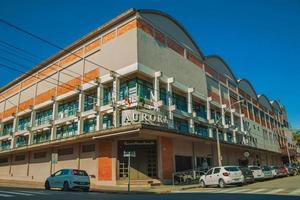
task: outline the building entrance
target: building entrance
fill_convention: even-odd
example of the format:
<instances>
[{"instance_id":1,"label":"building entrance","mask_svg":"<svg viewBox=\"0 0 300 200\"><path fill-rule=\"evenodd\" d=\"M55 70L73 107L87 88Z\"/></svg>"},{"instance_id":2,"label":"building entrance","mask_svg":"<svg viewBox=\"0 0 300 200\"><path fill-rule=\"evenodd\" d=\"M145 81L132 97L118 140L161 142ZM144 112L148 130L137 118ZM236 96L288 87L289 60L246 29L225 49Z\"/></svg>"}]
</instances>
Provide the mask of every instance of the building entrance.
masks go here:
<instances>
[{"instance_id":1,"label":"building entrance","mask_svg":"<svg viewBox=\"0 0 300 200\"><path fill-rule=\"evenodd\" d=\"M118 141L118 152L119 168L118 173L119 171L119 179L128 179L128 158L123 156L124 151L135 151L136 157L131 158L131 167L130 171L131 179L136 180L143 180L155 178L157 177L157 156L156 141L152 140L128 140L124 141Z\"/></svg>"}]
</instances>

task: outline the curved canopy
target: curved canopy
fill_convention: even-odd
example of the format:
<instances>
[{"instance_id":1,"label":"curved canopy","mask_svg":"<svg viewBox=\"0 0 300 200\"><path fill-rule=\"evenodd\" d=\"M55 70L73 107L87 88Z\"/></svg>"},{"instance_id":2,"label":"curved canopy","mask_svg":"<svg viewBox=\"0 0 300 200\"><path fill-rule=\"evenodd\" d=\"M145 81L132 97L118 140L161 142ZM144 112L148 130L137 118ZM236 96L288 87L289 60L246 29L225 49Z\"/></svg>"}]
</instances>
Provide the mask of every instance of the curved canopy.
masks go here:
<instances>
[{"instance_id":1,"label":"curved canopy","mask_svg":"<svg viewBox=\"0 0 300 200\"><path fill-rule=\"evenodd\" d=\"M257 94L252 85L249 81L245 79L240 79L242 80L238 80L238 87L248 94L249 95L254 99L257 100Z\"/></svg>"},{"instance_id":2,"label":"curved canopy","mask_svg":"<svg viewBox=\"0 0 300 200\"><path fill-rule=\"evenodd\" d=\"M220 56L216 55L213 55L205 57L205 61L218 72L222 74L226 77L230 79L236 83L237 83L237 80L235 76L230 68Z\"/></svg>"},{"instance_id":3,"label":"curved canopy","mask_svg":"<svg viewBox=\"0 0 300 200\"><path fill-rule=\"evenodd\" d=\"M270 103L269 99L263 94L262 95L258 95L258 102L270 111L274 110L273 109L271 104Z\"/></svg>"}]
</instances>

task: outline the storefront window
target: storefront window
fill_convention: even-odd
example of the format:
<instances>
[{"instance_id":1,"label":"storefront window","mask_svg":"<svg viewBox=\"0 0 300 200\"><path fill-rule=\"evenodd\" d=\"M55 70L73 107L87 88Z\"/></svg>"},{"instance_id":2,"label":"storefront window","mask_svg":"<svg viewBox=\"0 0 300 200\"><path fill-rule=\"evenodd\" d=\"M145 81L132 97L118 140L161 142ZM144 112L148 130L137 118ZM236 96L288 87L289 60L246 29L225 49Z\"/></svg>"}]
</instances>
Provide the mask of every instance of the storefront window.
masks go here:
<instances>
[{"instance_id":1,"label":"storefront window","mask_svg":"<svg viewBox=\"0 0 300 200\"><path fill-rule=\"evenodd\" d=\"M195 123L195 132L196 134L201 136L203 137L207 137L209 136L208 129L208 128L199 124Z\"/></svg>"},{"instance_id":2,"label":"storefront window","mask_svg":"<svg viewBox=\"0 0 300 200\"><path fill-rule=\"evenodd\" d=\"M174 118L174 128L178 131L184 133L188 133L189 131L188 127L188 123L187 120L182 119L178 118Z\"/></svg>"},{"instance_id":3,"label":"storefront window","mask_svg":"<svg viewBox=\"0 0 300 200\"><path fill-rule=\"evenodd\" d=\"M137 95L137 79L133 79L128 81L127 81L121 84L120 87L119 99L122 100L126 98L124 97L133 98L131 97L136 97Z\"/></svg>"},{"instance_id":4,"label":"storefront window","mask_svg":"<svg viewBox=\"0 0 300 200\"><path fill-rule=\"evenodd\" d=\"M62 125L63 126L57 127L57 129L56 138L58 139L72 136L76 135L78 130L78 124L79 123L75 122L74 123Z\"/></svg>"},{"instance_id":5,"label":"storefront window","mask_svg":"<svg viewBox=\"0 0 300 200\"><path fill-rule=\"evenodd\" d=\"M60 119L75 115L78 109L78 99L75 100L67 103L66 103L59 105L58 110L58 118Z\"/></svg>"},{"instance_id":6,"label":"storefront window","mask_svg":"<svg viewBox=\"0 0 300 200\"><path fill-rule=\"evenodd\" d=\"M193 109L196 113L197 116L205 119L207 118L206 110L205 106L199 103L195 102L193 102Z\"/></svg>"},{"instance_id":7,"label":"storefront window","mask_svg":"<svg viewBox=\"0 0 300 200\"><path fill-rule=\"evenodd\" d=\"M112 116L112 114L107 114L103 115L103 129L106 129L111 128L112 124L112 119L113 121Z\"/></svg>"},{"instance_id":8,"label":"storefront window","mask_svg":"<svg viewBox=\"0 0 300 200\"><path fill-rule=\"evenodd\" d=\"M97 96L95 91L94 93L88 94L87 93L84 97L84 111L92 110L94 107L95 104L96 106L96 102Z\"/></svg>"},{"instance_id":9,"label":"storefront window","mask_svg":"<svg viewBox=\"0 0 300 200\"><path fill-rule=\"evenodd\" d=\"M18 131L23 131L27 129L27 127L31 126L30 125L31 117L25 117L27 118L23 118L18 121Z\"/></svg>"},{"instance_id":10,"label":"storefront window","mask_svg":"<svg viewBox=\"0 0 300 200\"><path fill-rule=\"evenodd\" d=\"M11 140L2 140L1 143L0 149L1 148L0 150L5 150L10 149L11 144Z\"/></svg>"},{"instance_id":11,"label":"storefront window","mask_svg":"<svg viewBox=\"0 0 300 200\"><path fill-rule=\"evenodd\" d=\"M199 170L207 171L210 167L211 169L212 164L211 166L211 158L207 157L197 157L196 159L196 163L197 169L201 169Z\"/></svg>"},{"instance_id":12,"label":"storefront window","mask_svg":"<svg viewBox=\"0 0 300 200\"><path fill-rule=\"evenodd\" d=\"M89 119L85 119L84 122L83 132L85 133L94 132L96 129L96 118L93 118Z\"/></svg>"},{"instance_id":13,"label":"storefront window","mask_svg":"<svg viewBox=\"0 0 300 200\"><path fill-rule=\"evenodd\" d=\"M33 143L35 144L45 142L51 139L50 138L51 133L50 129L48 130L44 130L41 132L37 133L33 135Z\"/></svg>"},{"instance_id":14,"label":"storefront window","mask_svg":"<svg viewBox=\"0 0 300 200\"><path fill-rule=\"evenodd\" d=\"M176 105L176 109L186 112L187 112L187 101L185 96L179 95L175 93L173 93L173 105L174 103Z\"/></svg>"},{"instance_id":15,"label":"storefront window","mask_svg":"<svg viewBox=\"0 0 300 200\"><path fill-rule=\"evenodd\" d=\"M239 134L238 135L237 133L236 138L238 144L242 144L243 142L243 136Z\"/></svg>"},{"instance_id":16,"label":"storefront window","mask_svg":"<svg viewBox=\"0 0 300 200\"><path fill-rule=\"evenodd\" d=\"M8 124L4 124L3 129L2 137L3 136L12 134L13 130L13 123L6 123Z\"/></svg>"},{"instance_id":17,"label":"storefront window","mask_svg":"<svg viewBox=\"0 0 300 200\"><path fill-rule=\"evenodd\" d=\"M23 136L19 136L18 138L17 136L16 143L16 147L21 147L27 145L27 137Z\"/></svg>"},{"instance_id":18,"label":"storefront window","mask_svg":"<svg viewBox=\"0 0 300 200\"><path fill-rule=\"evenodd\" d=\"M52 112L53 112L52 108L50 109L49 109L36 113L35 125L38 126L40 125L49 123L50 120L52 120Z\"/></svg>"}]
</instances>

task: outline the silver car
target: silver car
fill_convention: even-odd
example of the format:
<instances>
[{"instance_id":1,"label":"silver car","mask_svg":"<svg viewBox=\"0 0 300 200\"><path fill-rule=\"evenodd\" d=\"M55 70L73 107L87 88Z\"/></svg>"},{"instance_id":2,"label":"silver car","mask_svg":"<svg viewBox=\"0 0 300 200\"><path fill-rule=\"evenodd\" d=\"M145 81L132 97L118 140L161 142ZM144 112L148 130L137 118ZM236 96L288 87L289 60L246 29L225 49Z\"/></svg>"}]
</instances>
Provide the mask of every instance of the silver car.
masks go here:
<instances>
[{"instance_id":1,"label":"silver car","mask_svg":"<svg viewBox=\"0 0 300 200\"><path fill-rule=\"evenodd\" d=\"M47 178L45 182L45 188L46 190L50 190L52 188L60 188L66 191L74 189L81 189L84 191L89 191L90 187L90 180L88 175L84 170L70 169L63 169L56 172Z\"/></svg>"}]
</instances>

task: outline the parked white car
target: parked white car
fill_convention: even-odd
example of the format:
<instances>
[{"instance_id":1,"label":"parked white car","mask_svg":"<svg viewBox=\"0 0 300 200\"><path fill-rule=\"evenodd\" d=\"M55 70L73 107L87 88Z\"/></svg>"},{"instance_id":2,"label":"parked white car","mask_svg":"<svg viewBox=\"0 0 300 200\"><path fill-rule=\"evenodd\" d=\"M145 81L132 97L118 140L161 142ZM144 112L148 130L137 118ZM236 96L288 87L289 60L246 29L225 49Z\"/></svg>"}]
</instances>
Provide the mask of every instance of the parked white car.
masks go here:
<instances>
[{"instance_id":1,"label":"parked white car","mask_svg":"<svg viewBox=\"0 0 300 200\"><path fill-rule=\"evenodd\" d=\"M45 188L46 190L50 190L52 188L60 188L66 191L73 189L81 189L84 191L89 191L90 187L90 180L88 175L84 170L70 169L63 169L56 172L47 178L45 182Z\"/></svg>"},{"instance_id":2,"label":"parked white car","mask_svg":"<svg viewBox=\"0 0 300 200\"><path fill-rule=\"evenodd\" d=\"M253 165L247 167L252 171L255 181L256 180L260 180L264 179L264 174L261 168L257 166L251 166Z\"/></svg>"},{"instance_id":3,"label":"parked white car","mask_svg":"<svg viewBox=\"0 0 300 200\"><path fill-rule=\"evenodd\" d=\"M205 187L211 185L217 185L221 188L223 188L227 185L243 185L244 180L244 176L242 175L242 171L236 166L224 166L220 167L215 167L209 170L208 170L206 174L200 177L200 185L201 187Z\"/></svg>"}]
</instances>

